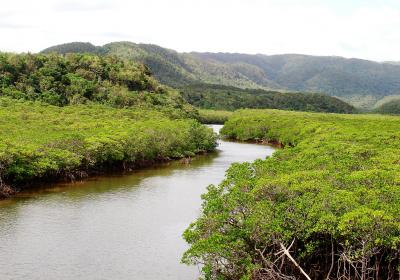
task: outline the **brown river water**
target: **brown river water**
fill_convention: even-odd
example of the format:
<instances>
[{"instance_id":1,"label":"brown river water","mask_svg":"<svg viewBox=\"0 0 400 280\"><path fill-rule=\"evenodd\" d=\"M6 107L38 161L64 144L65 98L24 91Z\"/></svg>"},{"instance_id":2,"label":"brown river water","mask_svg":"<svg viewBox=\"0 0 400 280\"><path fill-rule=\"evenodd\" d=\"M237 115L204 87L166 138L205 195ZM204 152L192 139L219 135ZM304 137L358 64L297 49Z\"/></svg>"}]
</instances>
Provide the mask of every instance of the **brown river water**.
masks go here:
<instances>
[{"instance_id":1,"label":"brown river water","mask_svg":"<svg viewBox=\"0 0 400 280\"><path fill-rule=\"evenodd\" d=\"M12 199L0 201L0 280L27 279L31 280L42 279L152 279L198 279L199 267L182 265L180 259L187 246L182 237L182 232L200 213L201 200L200 196L209 184L217 184L223 180L225 172L232 163L237 162L251 161L271 155L275 149L269 146L225 141L221 140L217 152L197 157L188 165L179 161L134 171L127 174L115 174L91 178L82 182L59 184L20 194ZM222 126L213 125L214 130L218 131Z\"/></svg>"}]
</instances>

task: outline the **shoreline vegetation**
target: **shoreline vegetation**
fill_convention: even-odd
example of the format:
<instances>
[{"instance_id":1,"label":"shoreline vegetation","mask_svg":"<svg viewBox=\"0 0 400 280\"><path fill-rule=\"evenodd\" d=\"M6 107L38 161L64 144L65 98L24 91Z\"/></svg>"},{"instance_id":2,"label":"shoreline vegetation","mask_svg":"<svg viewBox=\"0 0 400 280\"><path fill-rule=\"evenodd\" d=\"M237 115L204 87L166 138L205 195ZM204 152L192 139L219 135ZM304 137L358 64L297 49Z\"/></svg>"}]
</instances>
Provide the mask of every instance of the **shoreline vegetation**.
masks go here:
<instances>
[{"instance_id":1,"label":"shoreline vegetation","mask_svg":"<svg viewBox=\"0 0 400 280\"><path fill-rule=\"evenodd\" d=\"M146 66L111 56L100 56L85 54L50 55L36 54L14 54L0 53L0 197L10 196L20 189L28 188L37 182L70 179L85 177L93 173L114 168L127 169L155 162L190 156L200 153L214 150L217 144L215 135L211 129L199 123L197 110L183 99L178 92L157 82Z\"/></svg>"},{"instance_id":2,"label":"shoreline vegetation","mask_svg":"<svg viewBox=\"0 0 400 280\"><path fill-rule=\"evenodd\" d=\"M272 157L252 163L233 164L227 172L225 180L218 186L211 185L203 196L202 215L184 232L184 238L191 245L181 260L187 264L202 264L205 279L375 279L397 279L400 272L400 153L400 117L376 115L349 115L293 112L274 110L247 110L237 111L225 124L220 133L229 138L239 140L278 141L286 147L276 151Z\"/></svg>"},{"instance_id":3,"label":"shoreline vegetation","mask_svg":"<svg viewBox=\"0 0 400 280\"><path fill-rule=\"evenodd\" d=\"M230 111L217 110L205 109L198 109L199 116L198 119L201 123L206 124L223 124L232 116L234 112Z\"/></svg>"},{"instance_id":4,"label":"shoreline vegetation","mask_svg":"<svg viewBox=\"0 0 400 280\"><path fill-rule=\"evenodd\" d=\"M320 95L296 95L295 102L292 94L239 89L224 86L204 85L186 87L186 99L203 108L236 109L243 105L255 107L267 104L275 108L326 112L315 113L273 110L239 110L235 112L197 109L188 103L177 90L162 85L153 77L148 66L114 56L102 56L87 54L0 54L0 198L9 197L40 182L77 179L108 170L125 170L164 161L188 157L214 150L217 145L217 136L212 130L199 122L224 124L221 133L230 139L278 144L282 149L277 150L272 157L252 163L233 164L227 172L226 179L218 186L209 186L208 193L203 195L203 213L183 234L190 247L181 260L188 264L201 264L206 279L296 279L300 277L311 279L395 279L400 272L400 117L326 113L334 111L353 113L354 108L337 99ZM398 103L392 103L385 112L398 110ZM222 103L215 108L209 105L217 101ZM239 99L244 92L247 96L246 100Z\"/></svg>"},{"instance_id":5,"label":"shoreline vegetation","mask_svg":"<svg viewBox=\"0 0 400 280\"><path fill-rule=\"evenodd\" d=\"M0 180L2 186L0 196L6 197L13 194L16 190L26 188L38 181L71 180L104 170L113 169L127 169L158 162L192 156L196 154L211 151L216 147L216 136L211 129L192 119L171 119L163 113L154 110L134 108L119 109L101 105L81 105L60 107L34 102L17 101L7 98L0 98Z\"/></svg>"}]
</instances>

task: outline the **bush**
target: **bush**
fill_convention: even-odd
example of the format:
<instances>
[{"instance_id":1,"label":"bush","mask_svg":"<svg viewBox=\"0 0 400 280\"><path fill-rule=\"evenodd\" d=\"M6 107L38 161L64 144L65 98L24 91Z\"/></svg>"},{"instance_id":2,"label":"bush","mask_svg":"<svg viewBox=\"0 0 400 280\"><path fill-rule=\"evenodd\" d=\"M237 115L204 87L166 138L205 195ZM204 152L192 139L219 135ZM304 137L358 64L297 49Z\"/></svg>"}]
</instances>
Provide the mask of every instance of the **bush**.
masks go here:
<instances>
[{"instance_id":1,"label":"bush","mask_svg":"<svg viewBox=\"0 0 400 280\"><path fill-rule=\"evenodd\" d=\"M199 109L199 120L201 123L210 124L222 124L226 122L229 118L229 117L233 115L233 112L227 111L210 110L206 109Z\"/></svg>"},{"instance_id":2,"label":"bush","mask_svg":"<svg viewBox=\"0 0 400 280\"><path fill-rule=\"evenodd\" d=\"M184 232L185 239L191 246L182 259L187 263L202 263L206 279L288 279L301 278L301 272L295 264L282 254L282 248L290 248L290 254L312 279L394 279L400 272L400 118L375 115L349 115L301 113L272 110L243 110L234 114L226 123L221 133L234 139L245 140L256 139L282 142L286 147L276 152L272 157L252 163L236 164L229 169L223 182L218 186L210 186L204 199L202 216Z\"/></svg>"},{"instance_id":3,"label":"bush","mask_svg":"<svg viewBox=\"0 0 400 280\"><path fill-rule=\"evenodd\" d=\"M32 180L63 177L75 174L79 171L99 170L113 166L139 165L148 162L182 157L205 151L212 151L216 145L216 135L208 128L191 119L171 119L169 113L139 108L116 109L101 105L83 105L60 107L33 102L16 101L9 98L0 98L0 181L13 186L29 183Z\"/></svg>"}]
</instances>

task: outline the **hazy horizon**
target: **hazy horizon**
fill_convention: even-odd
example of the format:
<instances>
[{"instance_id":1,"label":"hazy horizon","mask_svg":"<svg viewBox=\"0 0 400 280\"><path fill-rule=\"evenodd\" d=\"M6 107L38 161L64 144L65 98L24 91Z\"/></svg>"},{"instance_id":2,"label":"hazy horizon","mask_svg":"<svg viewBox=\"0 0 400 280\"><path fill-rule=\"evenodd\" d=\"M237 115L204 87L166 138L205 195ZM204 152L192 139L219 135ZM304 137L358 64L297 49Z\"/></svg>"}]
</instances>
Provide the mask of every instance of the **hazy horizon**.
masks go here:
<instances>
[{"instance_id":1,"label":"hazy horizon","mask_svg":"<svg viewBox=\"0 0 400 280\"><path fill-rule=\"evenodd\" d=\"M90 42L96 46L116 41L128 41L137 43L154 44L181 52L218 52L273 55L278 54L299 54L323 56L334 56L363 59L381 62L386 61L400 61L400 36L397 31L400 27L400 3L392 0L341 1L293 0L246 0L195 1L173 0L167 2L159 0L138 1L104 0L81 2L77 0L40 0L33 2L25 0L15 0L3 4L0 21L0 34L3 39L0 43L0 51L23 52L38 52L50 46L71 42Z\"/></svg>"}]
</instances>

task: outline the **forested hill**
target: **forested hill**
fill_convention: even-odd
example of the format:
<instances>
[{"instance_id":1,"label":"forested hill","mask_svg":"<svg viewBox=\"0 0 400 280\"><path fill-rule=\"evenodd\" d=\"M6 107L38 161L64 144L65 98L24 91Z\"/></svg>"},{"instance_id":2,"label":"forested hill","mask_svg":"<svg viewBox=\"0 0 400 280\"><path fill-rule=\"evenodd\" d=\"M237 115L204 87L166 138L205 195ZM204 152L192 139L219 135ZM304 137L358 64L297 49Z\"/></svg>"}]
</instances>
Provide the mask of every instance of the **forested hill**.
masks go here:
<instances>
[{"instance_id":1,"label":"forested hill","mask_svg":"<svg viewBox=\"0 0 400 280\"><path fill-rule=\"evenodd\" d=\"M69 43L55 46L47 48L47 49L42 51L42 53L54 53L52 52L64 54L69 53L95 53L99 51L100 52L102 48L103 47L97 47L92 44L88 42L71 42L73 43Z\"/></svg>"},{"instance_id":2,"label":"forested hill","mask_svg":"<svg viewBox=\"0 0 400 280\"><path fill-rule=\"evenodd\" d=\"M160 82L175 87L180 87L194 83L201 83L218 84L243 88L260 88L274 90L310 92L319 92L338 97L360 107L370 108L381 99L390 95L400 95L400 66L392 63L380 63L371 61L330 56L324 57L293 54L275 55L257 55L222 53L180 53L154 45L142 44L137 44L129 42L115 42L100 47L96 47L87 43L73 43L56 46L46 49L44 53L55 52L80 52L84 51L116 55L142 62L150 67L155 76Z\"/></svg>"},{"instance_id":3,"label":"forested hill","mask_svg":"<svg viewBox=\"0 0 400 280\"><path fill-rule=\"evenodd\" d=\"M107 44L101 47L92 45L90 43L74 42L51 47L44 50L41 52L46 54L54 52L63 54L70 53L77 53L86 52L100 54L111 54L142 63L149 66L157 79L162 83L176 88L185 85L196 82L200 80L192 71L187 64L182 58L182 55L172 50L166 49L155 45L141 44L137 44L129 42L118 42Z\"/></svg>"},{"instance_id":4,"label":"forested hill","mask_svg":"<svg viewBox=\"0 0 400 280\"><path fill-rule=\"evenodd\" d=\"M377 113L383 114L400 115L400 99L395 99L384 103L376 108L375 111Z\"/></svg>"},{"instance_id":5,"label":"forested hill","mask_svg":"<svg viewBox=\"0 0 400 280\"><path fill-rule=\"evenodd\" d=\"M40 101L54 105L61 106L72 104L100 103L116 107L150 107L166 111L182 113L186 115L194 115L195 109L184 100L178 92L160 84L152 75L145 65L122 59L115 56L100 56L92 54L71 54L63 55L53 54L49 55L39 54L12 54L0 53L0 96L4 96L31 101Z\"/></svg>"},{"instance_id":6,"label":"forested hill","mask_svg":"<svg viewBox=\"0 0 400 280\"><path fill-rule=\"evenodd\" d=\"M273 91L269 91L261 89L243 89L229 86L202 84L196 84L183 87L181 90L182 95L188 102L197 107L208 109L221 110L234 110L242 108L253 108L257 109L265 108L300 111L325 112L348 113L356 113L356 108L337 98L322 94L314 93L290 93Z\"/></svg>"}]
</instances>

